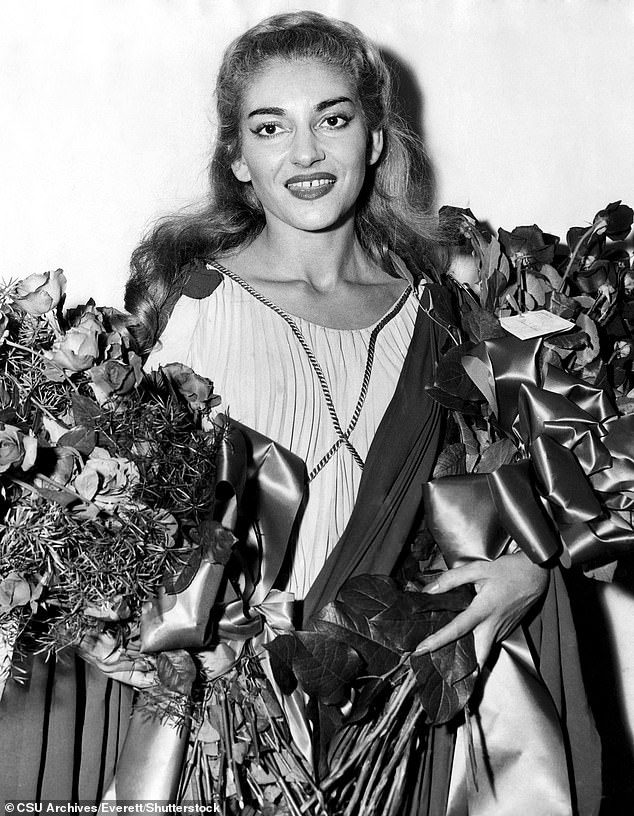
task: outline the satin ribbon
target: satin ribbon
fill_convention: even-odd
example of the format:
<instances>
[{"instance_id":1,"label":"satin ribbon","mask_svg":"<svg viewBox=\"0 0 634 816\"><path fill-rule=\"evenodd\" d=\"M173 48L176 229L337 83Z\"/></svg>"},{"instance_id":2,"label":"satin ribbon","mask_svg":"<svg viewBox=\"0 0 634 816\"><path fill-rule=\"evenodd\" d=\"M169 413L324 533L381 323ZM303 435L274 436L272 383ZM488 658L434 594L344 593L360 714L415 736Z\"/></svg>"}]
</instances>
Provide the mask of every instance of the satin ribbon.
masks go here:
<instances>
[{"instance_id":1,"label":"satin ribbon","mask_svg":"<svg viewBox=\"0 0 634 816\"><path fill-rule=\"evenodd\" d=\"M634 543L632 512L634 508L634 451L631 441L634 431L634 415L620 417L604 389L594 387L551 366L541 384L538 375L539 340L521 341L509 337L483 342L463 361L468 372L485 393L501 429L518 440L529 458L525 461L500 467L494 473L445 478L426 484L424 491L427 513L433 524L432 532L442 549L467 535L491 535L512 537L534 562L543 564L558 556L564 566L600 559L606 561L632 550Z\"/></svg>"},{"instance_id":2,"label":"satin ribbon","mask_svg":"<svg viewBox=\"0 0 634 816\"><path fill-rule=\"evenodd\" d=\"M477 788L473 783L467 751L468 742L464 725L458 729L446 816L508 816L512 814L531 814L535 816L570 816L571 798L567 764L561 727L554 703L539 674L523 631L518 627L503 643L492 666L490 660L483 669L476 695L477 701L472 718L473 743L477 768ZM502 480L494 479L489 475L441 478L425 485L426 521L440 548L448 567L452 568L478 560L493 560L508 551L510 539L495 513L482 512L481 508L490 494L496 496L500 502L521 498L522 480L513 478L500 488ZM447 523L447 518L460 521L456 524Z\"/></svg>"},{"instance_id":3,"label":"satin ribbon","mask_svg":"<svg viewBox=\"0 0 634 816\"><path fill-rule=\"evenodd\" d=\"M272 589L286 555L296 517L303 499L306 467L301 459L264 436L237 422L227 421L217 462L215 518L236 534L246 569L240 589L242 597L224 598L219 618L211 627L209 619L225 569L202 558L196 575L184 591L170 596L163 592L144 613L142 624L144 652L182 648L203 648L210 640L227 639L243 641L258 635L256 646L292 627L293 595ZM132 717L114 780L105 798L136 801L140 799L173 801L177 791L189 736L188 726L177 727L139 710ZM285 708L302 747L310 756L310 739L299 702L292 699Z\"/></svg>"}]
</instances>

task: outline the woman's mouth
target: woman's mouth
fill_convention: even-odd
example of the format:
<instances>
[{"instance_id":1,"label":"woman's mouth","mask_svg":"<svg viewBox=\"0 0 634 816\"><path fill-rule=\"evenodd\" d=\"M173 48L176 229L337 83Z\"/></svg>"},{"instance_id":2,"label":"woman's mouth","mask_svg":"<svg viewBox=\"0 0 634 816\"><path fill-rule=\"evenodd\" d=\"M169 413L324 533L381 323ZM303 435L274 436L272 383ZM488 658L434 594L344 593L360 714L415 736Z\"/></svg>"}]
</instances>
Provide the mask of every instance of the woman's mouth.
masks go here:
<instances>
[{"instance_id":1,"label":"woman's mouth","mask_svg":"<svg viewBox=\"0 0 634 816\"><path fill-rule=\"evenodd\" d=\"M337 178L334 175L327 173L314 174L301 176L294 176L287 181L285 186L294 197L305 200L312 200L324 196L332 190Z\"/></svg>"}]
</instances>

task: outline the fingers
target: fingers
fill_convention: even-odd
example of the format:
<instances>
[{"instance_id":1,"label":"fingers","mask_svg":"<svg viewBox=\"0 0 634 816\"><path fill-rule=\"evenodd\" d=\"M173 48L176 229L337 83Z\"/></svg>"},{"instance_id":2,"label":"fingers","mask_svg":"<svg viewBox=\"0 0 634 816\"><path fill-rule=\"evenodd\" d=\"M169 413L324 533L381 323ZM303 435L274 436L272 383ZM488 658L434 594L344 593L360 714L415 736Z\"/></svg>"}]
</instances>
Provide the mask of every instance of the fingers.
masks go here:
<instances>
[{"instance_id":1,"label":"fingers","mask_svg":"<svg viewBox=\"0 0 634 816\"><path fill-rule=\"evenodd\" d=\"M83 638L77 649L80 656L87 662L94 666L111 679L140 688L146 688L155 684L156 680L153 661L150 657L136 656L137 652L129 654L122 650L109 635L88 635Z\"/></svg>"},{"instance_id":2,"label":"fingers","mask_svg":"<svg viewBox=\"0 0 634 816\"><path fill-rule=\"evenodd\" d=\"M434 651L455 641L475 629L476 626L481 623L484 617L478 608L472 603L467 609L456 616L452 621L424 640L419 644L416 650L418 652L429 652Z\"/></svg>"},{"instance_id":3,"label":"fingers","mask_svg":"<svg viewBox=\"0 0 634 816\"><path fill-rule=\"evenodd\" d=\"M443 593L464 585L481 580L484 576L486 569L486 565L490 563L485 561L477 561L458 567L456 567L439 574L433 582L425 586L423 592L431 594Z\"/></svg>"}]
</instances>

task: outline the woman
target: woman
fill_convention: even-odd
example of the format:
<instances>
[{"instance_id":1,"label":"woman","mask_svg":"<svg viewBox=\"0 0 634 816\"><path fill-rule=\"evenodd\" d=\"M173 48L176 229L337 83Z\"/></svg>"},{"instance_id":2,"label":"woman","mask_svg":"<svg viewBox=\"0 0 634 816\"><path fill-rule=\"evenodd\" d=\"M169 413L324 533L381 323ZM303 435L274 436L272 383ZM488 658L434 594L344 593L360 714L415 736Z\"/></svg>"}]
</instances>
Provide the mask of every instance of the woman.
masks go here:
<instances>
[{"instance_id":1,"label":"woman","mask_svg":"<svg viewBox=\"0 0 634 816\"><path fill-rule=\"evenodd\" d=\"M137 335L150 355L150 366L178 361L213 379L230 416L290 449L307 464L307 492L286 588L294 593L305 619L335 596L342 583L352 574L391 572L417 519L421 483L429 478L442 436L443 413L425 394L438 341L424 290L425 273L440 265L439 234L422 204L425 192L420 147L395 115L388 71L376 48L354 27L309 11L269 18L236 40L226 52L217 83L218 138L210 169L211 199L201 213L164 220L135 252L126 303L137 322ZM596 789L579 793L566 767L565 740L551 711L540 722L526 724L527 764L497 759L520 751L516 745L518 720L513 720L505 744L491 744L490 764L500 776L482 792L470 790L451 734L438 739L431 784L421 799L421 813L466 812L468 798L471 813L593 813L596 809ZM480 666L502 661L493 645L510 634L545 593L550 575L520 553L458 567L440 576L435 591L473 582L477 595L469 608L421 646L432 651L473 629ZM541 782L526 789L527 769L536 769ZM537 678L545 708L553 703ZM495 668L484 686L495 687ZM504 680L492 695L504 695ZM492 722L505 711L489 711Z\"/></svg>"},{"instance_id":2,"label":"woman","mask_svg":"<svg viewBox=\"0 0 634 816\"><path fill-rule=\"evenodd\" d=\"M376 48L354 27L310 12L273 17L240 37L227 51L217 81L218 138L210 170L210 205L199 214L164 221L135 252L125 306L138 318L137 335L147 351L161 338L149 365L177 360L212 378L232 416L286 445L306 461L310 488L289 585L299 599L309 595L308 612L317 609L315 584L324 584L323 563L348 526L371 443L396 387L419 311L413 284L439 264L439 233L422 203L425 195L420 147L395 115L389 73ZM486 569L503 580L482 578L487 587L463 618L445 636L437 634L434 647L475 626L484 659L496 637L503 637L544 590L547 574L522 556L503 559ZM427 477L439 441L441 416L429 400L423 412L433 415ZM326 517L328 529L317 552L312 533ZM403 537L381 561L390 570L399 555ZM318 598L320 605L335 594L339 584L331 579ZM508 589L509 574L521 577L522 591ZM199 260L192 277L182 270ZM426 348L427 365L431 364L432 349ZM345 427L359 413L350 431Z\"/></svg>"}]
</instances>

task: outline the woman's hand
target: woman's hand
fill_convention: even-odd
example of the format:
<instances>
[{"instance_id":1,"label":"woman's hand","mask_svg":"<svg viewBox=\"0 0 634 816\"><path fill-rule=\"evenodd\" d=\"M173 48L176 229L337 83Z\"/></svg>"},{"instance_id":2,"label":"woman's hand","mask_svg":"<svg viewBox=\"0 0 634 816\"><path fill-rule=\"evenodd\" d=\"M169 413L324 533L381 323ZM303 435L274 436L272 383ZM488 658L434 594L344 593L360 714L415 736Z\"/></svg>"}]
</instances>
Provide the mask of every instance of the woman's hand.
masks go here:
<instances>
[{"instance_id":1,"label":"woman's hand","mask_svg":"<svg viewBox=\"0 0 634 816\"><path fill-rule=\"evenodd\" d=\"M485 663L495 642L503 640L516 628L528 611L545 594L549 579L549 571L536 565L522 552L504 555L493 561L476 561L447 571L439 575L433 584L426 587L424 591L430 593L440 593L468 583L474 583L476 595L469 607L454 618L451 622L419 644L418 650L433 651L454 641L470 631L474 633L476 653L480 667Z\"/></svg>"},{"instance_id":2,"label":"woman's hand","mask_svg":"<svg viewBox=\"0 0 634 816\"><path fill-rule=\"evenodd\" d=\"M88 635L83 638L77 648L79 655L87 662L96 667L110 678L139 689L153 686L157 682L154 663L151 657L142 656L138 650L131 645L125 650L118 646L114 637L103 633L99 635Z\"/></svg>"}]
</instances>

